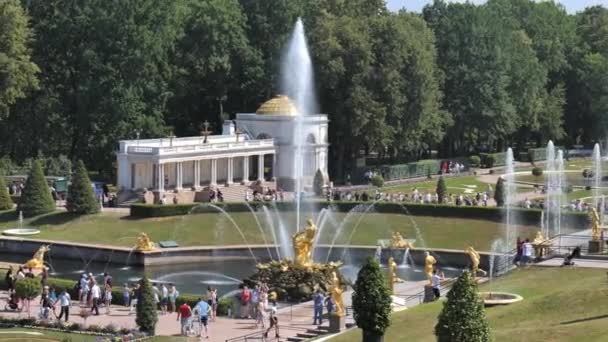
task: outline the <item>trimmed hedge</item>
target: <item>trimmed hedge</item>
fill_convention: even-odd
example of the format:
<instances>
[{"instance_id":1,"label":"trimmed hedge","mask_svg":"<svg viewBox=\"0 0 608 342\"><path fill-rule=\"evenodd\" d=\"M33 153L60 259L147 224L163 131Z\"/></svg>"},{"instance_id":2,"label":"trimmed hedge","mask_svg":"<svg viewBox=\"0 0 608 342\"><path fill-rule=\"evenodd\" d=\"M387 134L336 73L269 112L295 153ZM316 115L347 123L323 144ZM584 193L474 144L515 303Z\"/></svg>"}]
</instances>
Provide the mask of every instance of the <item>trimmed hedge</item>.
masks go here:
<instances>
[{"instance_id":1,"label":"trimmed hedge","mask_svg":"<svg viewBox=\"0 0 608 342\"><path fill-rule=\"evenodd\" d=\"M546 160L546 156L547 150L546 148L531 148L529 149L528 150L528 157L530 162L533 162Z\"/></svg>"},{"instance_id":2,"label":"trimmed hedge","mask_svg":"<svg viewBox=\"0 0 608 342\"><path fill-rule=\"evenodd\" d=\"M504 166L506 163L506 152L502 152L498 153L480 153L481 163L484 167L489 168L491 168L497 166Z\"/></svg>"},{"instance_id":3,"label":"trimmed hedge","mask_svg":"<svg viewBox=\"0 0 608 342\"><path fill-rule=\"evenodd\" d=\"M375 213L408 214L416 216L452 217L484 219L499 222L503 221L503 209L495 207L471 206L458 206L438 204L428 204L385 202L374 203ZM153 217L158 217L187 214L191 212L201 213L206 212L217 212L217 209L205 205L195 204L162 205L148 204L133 204L131 208L131 215L138 218ZM542 210L534 209L512 208L521 224L539 224ZM358 205L366 203L362 202L347 201L341 202L337 201L332 203L322 202L311 203L317 210L328 207L339 212L348 212ZM562 217L567 224L584 227L589 223L587 213L575 212L565 212ZM246 212L250 210L245 202L229 202L213 204L229 212ZM295 202L274 202L279 211L290 211L295 210ZM261 210L262 206L269 204L262 202L248 202L253 211ZM308 210L305 203L304 211Z\"/></svg>"},{"instance_id":4,"label":"trimmed hedge","mask_svg":"<svg viewBox=\"0 0 608 342\"><path fill-rule=\"evenodd\" d=\"M519 153L519 159L517 159L521 162L531 162L530 157L528 152L522 152L524 151L520 152Z\"/></svg>"},{"instance_id":5,"label":"trimmed hedge","mask_svg":"<svg viewBox=\"0 0 608 342\"><path fill-rule=\"evenodd\" d=\"M435 159L430 159L428 160L422 160L415 162L405 164L387 165L380 165L380 171L384 180L393 180L427 176L428 173L437 174L441 167L441 160Z\"/></svg>"}]
</instances>

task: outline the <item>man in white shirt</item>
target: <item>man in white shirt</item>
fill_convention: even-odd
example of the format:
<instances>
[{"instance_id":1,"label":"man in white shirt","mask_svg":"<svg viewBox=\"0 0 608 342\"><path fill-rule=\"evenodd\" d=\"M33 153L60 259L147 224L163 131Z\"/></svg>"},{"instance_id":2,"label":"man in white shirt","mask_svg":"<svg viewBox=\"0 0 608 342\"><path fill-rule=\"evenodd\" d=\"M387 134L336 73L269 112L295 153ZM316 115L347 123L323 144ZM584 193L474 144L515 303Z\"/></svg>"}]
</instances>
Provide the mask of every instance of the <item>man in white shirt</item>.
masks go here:
<instances>
[{"instance_id":1,"label":"man in white shirt","mask_svg":"<svg viewBox=\"0 0 608 342\"><path fill-rule=\"evenodd\" d=\"M61 320L62 317L65 313L65 321L67 322L69 318L69 313L70 301L71 299L69 293L64 289L61 293L58 298L61 308L60 315L58 316L58 320Z\"/></svg>"},{"instance_id":2,"label":"man in white shirt","mask_svg":"<svg viewBox=\"0 0 608 342\"><path fill-rule=\"evenodd\" d=\"M95 311L95 315L99 315L98 305L100 300L101 294L100 288L96 282L94 282L92 287L90 291L91 291L92 306L91 311L91 312Z\"/></svg>"},{"instance_id":3,"label":"man in white shirt","mask_svg":"<svg viewBox=\"0 0 608 342\"><path fill-rule=\"evenodd\" d=\"M526 264L531 263L534 250L532 244L531 244L529 239L526 239L523 245L522 246L522 264Z\"/></svg>"}]
</instances>

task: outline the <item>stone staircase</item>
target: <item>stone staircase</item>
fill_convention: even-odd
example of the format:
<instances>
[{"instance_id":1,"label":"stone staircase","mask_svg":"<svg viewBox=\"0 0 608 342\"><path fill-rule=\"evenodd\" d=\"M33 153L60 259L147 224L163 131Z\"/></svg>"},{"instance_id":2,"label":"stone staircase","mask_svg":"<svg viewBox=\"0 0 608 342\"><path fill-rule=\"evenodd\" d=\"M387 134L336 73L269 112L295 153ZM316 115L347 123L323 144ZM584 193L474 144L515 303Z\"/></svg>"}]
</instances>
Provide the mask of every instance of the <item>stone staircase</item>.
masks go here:
<instances>
[{"instance_id":1,"label":"stone staircase","mask_svg":"<svg viewBox=\"0 0 608 342\"><path fill-rule=\"evenodd\" d=\"M319 326L315 329L308 329L304 332L297 333L296 336L288 337L285 341L294 342L300 342L318 338L319 337L329 334L329 326ZM350 329L350 328L354 327L354 323L346 323L346 329Z\"/></svg>"}]
</instances>

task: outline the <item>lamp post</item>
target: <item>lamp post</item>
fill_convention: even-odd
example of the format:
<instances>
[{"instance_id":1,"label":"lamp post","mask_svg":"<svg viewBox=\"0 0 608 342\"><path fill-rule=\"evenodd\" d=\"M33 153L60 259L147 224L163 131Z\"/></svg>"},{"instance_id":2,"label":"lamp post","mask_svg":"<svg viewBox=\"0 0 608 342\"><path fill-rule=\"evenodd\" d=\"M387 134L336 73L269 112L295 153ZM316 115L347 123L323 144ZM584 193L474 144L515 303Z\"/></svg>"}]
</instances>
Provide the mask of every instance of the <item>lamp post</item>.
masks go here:
<instances>
[{"instance_id":1,"label":"lamp post","mask_svg":"<svg viewBox=\"0 0 608 342\"><path fill-rule=\"evenodd\" d=\"M175 138L177 137L172 133L171 133L168 138L170 139L170 147L174 147L172 145L174 137Z\"/></svg>"}]
</instances>

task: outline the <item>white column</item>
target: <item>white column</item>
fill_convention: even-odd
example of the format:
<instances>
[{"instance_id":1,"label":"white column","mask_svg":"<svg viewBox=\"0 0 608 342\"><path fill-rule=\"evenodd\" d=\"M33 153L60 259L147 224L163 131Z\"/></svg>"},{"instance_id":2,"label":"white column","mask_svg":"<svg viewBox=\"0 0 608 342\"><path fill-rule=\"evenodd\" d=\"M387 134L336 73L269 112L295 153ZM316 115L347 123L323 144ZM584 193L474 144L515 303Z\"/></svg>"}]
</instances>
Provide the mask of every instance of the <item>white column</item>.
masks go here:
<instances>
[{"instance_id":1,"label":"white column","mask_svg":"<svg viewBox=\"0 0 608 342\"><path fill-rule=\"evenodd\" d=\"M273 158L272 169L271 168L270 175L271 179L275 177L276 172L277 162L276 154L271 154L272 158Z\"/></svg>"},{"instance_id":2,"label":"white column","mask_svg":"<svg viewBox=\"0 0 608 342\"><path fill-rule=\"evenodd\" d=\"M227 180L226 182L228 185L233 184L233 158L231 157L230 156L227 160Z\"/></svg>"},{"instance_id":3,"label":"white column","mask_svg":"<svg viewBox=\"0 0 608 342\"><path fill-rule=\"evenodd\" d=\"M175 185L176 190L180 190L182 189L183 177L183 171L182 173L183 167L183 163L181 162L177 162L176 165L176 187Z\"/></svg>"},{"instance_id":4,"label":"white column","mask_svg":"<svg viewBox=\"0 0 608 342\"><path fill-rule=\"evenodd\" d=\"M156 183L157 181L156 188L159 192L164 192L164 165L159 163L160 164L156 164L157 172L156 171L157 176Z\"/></svg>"},{"instance_id":5,"label":"white column","mask_svg":"<svg viewBox=\"0 0 608 342\"><path fill-rule=\"evenodd\" d=\"M264 154L260 154L259 156L258 154L258 180L263 181L264 179Z\"/></svg>"},{"instance_id":6,"label":"white column","mask_svg":"<svg viewBox=\"0 0 608 342\"><path fill-rule=\"evenodd\" d=\"M210 185L217 185L217 159L212 159L211 162L211 178Z\"/></svg>"},{"instance_id":7,"label":"white column","mask_svg":"<svg viewBox=\"0 0 608 342\"><path fill-rule=\"evenodd\" d=\"M195 160L193 164L194 171L193 169L194 174L193 187L196 189L200 188L200 160Z\"/></svg>"},{"instance_id":8,"label":"white column","mask_svg":"<svg viewBox=\"0 0 608 342\"><path fill-rule=\"evenodd\" d=\"M243 160L243 176L242 183L245 185L249 184L249 156L245 156Z\"/></svg>"}]
</instances>

